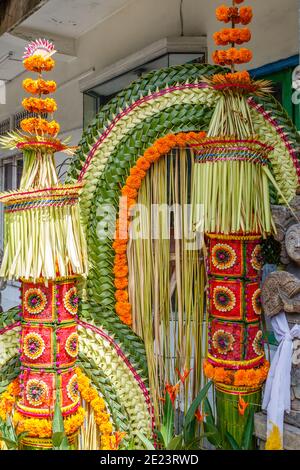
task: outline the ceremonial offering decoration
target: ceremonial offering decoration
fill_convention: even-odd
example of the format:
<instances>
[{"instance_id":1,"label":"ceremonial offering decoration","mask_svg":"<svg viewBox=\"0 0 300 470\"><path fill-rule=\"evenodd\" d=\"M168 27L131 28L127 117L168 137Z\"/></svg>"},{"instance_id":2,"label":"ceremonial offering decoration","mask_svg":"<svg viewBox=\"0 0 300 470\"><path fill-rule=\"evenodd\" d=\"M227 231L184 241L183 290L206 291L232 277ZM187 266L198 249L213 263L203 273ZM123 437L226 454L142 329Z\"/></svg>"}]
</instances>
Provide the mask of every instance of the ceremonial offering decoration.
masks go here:
<instances>
[{"instance_id":1,"label":"ceremonial offering decoration","mask_svg":"<svg viewBox=\"0 0 300 470\"><path fill-rule=\"evenodd\" d=\"M72 445L83 422L84 411L80 406L80 399L76 383L75 364L78 354L77 314L78 308L77 286L79 278L87 274L86 247L79 214L79 193L81 185L63 186L59 181L56 173L54 155L57 150L70 150L57 139L59 124L41 117L53 113L58 108L53 98L41 98L44 89L47 93L56 88L42 79L41 73L54 68L54 60L50 57L55 51L53 45L47 41L39 40L27 46L24 62L26 69L39 73L36 91L40 98L25 98L22 104L27 111L37 115L21 121L21 128L27 134L13 134L3 139L1 144L22 148L24 153L24 166L20 190L0 195L0 199L5 208L5 252L1 270L2 277L21 280L21 298L20 317L21 329L20 350L21 372L20 377L20 397L15 406L13 421L18 434L25 432L22 445L31 448L52 448L52 423L55 406L59 405L64 422L64 431Z\"/></svg>"},{"instance_id":2,"label":"ceremonial offering decoration","mask_svg":"<svg viewBox=\"0 0 300 470\"><path fill-rule=\"evenodd\" d=\"M59 125L51 115L58 107L51 96L57 85L40 74L54 68L53 49L46 41L37 41L26 51L25 68L40 75L23 80L23 89L33 97L25 97L23 105L30 114L22 124L20 131L1 138L5 148L20 148L24 153L24 169L20 190L0 196L4 204L6 245L1 275L10 279L21 279L22 306L0 315L0 419L10 418L25 448L55 448L53 417L58 404L68 445L82 450L154 447L159 430L164 426L164 401L170 397L173 418L179 414L203 424L211 415L207 401L188 415L192 400L200 395L203 401L208 388L203 388L202 365L206 375L215 385L217 420L215 424L222 437L217 447L229 448L226 431L240 444L244 429L260 403L261 389L270 368L264 354L260 295L261 241L275 230L270 210L270 198L280 204L289 204L296 191L300 170L296 148L299 136L280 105L268 94L269 83L252 80L247 71L235 72L234 65L251 59L251 51L244 46L252 37L247 26L252 18L251 9L235 1L232 6L218 8L217 15L226 27L215 36L217 44L230 49L215 54L218 65L187 64L144 75L105 105L85 132L71 164L66 184L61 186L55 171L54 153L61 150L73 155L74 149L58 139ZM134 215L140 203L147 208L160 204L191 204L192 218L186 217L183 211L173 217L173 223L166 238L167 219L163 217L156 238L135 239ZM176 238L179 228L190 228L195 236L203 226L205 233L205 248L202 242L187 248L188 237ZM142 231L148 235L154 216L146 217L141 213L137 218ZM116 226L107 231L107 213L118 213ZM208 317L208 345L205 340L205 313ZM232 70L223 69L220 65L230 65ZM255 445L248 438L249 449Z\"/></svg>"}]
</instances>

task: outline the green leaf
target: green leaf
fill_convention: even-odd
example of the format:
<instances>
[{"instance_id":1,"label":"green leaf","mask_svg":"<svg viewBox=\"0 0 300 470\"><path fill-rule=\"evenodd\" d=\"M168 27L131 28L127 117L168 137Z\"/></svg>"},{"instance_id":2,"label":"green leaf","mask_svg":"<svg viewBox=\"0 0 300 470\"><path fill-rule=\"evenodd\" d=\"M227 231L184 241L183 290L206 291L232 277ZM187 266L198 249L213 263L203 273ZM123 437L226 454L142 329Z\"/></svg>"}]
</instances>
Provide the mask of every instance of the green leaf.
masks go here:
<instances>
[{"instance_id":1,"label":"green leaf","mask_svg":"<svg viewBox=\"0 0 300 470\"><path fill-rule=\"evenodd\" d=\"M170 441L172 440L174 427L174 410L172 402L168 392L167 394L166 392L166 399L164 407L163 422L161 428L161 433L164 442L165 448L167 448Z\"/></svg>"},{"instance_id":2,"label":"green leaf","mask_svg":"<svg viewBox=\"0 0 300 470\"><path fill-rule=\"evenodd\" d=\"M209 389L212 384L210 380L203 388L193 402L190 407L185 417L184 423L184 427L186 427L191 423L195 416L195 414L199 406L203 400L206 396Z\"/></svg>"},{"instance_id":3,"label":"green leaf","mask_svg":"<svg viewBox=\"0 0 300 470\"><path fill-rule=\"evenodd\" d=\"M185 446L189 446L190 443L194 441L195 437L196 425L196 419L194 416L194 419L186 426L184 426L183 431L184 440Z\"/></svg>"},{"instance_id":4,"label":"green leaf","mask_svg":"<svg viewBox=\"0 0 300 470\"><path fill-rule=\"evenodd\" d=\"M247 421L242 440L242 446L243 450L248 450L252 448L253 437L254 423L254 411L252 407L249 412L248 418Z\"/></svg>"},{"instance_id":5,"label":"green leaf","mask_svg":"<svg viewBox=\"0 0 300 470\"><path fill-rule=\"evenodd\" d=\"M52 441L54 450L65 450L69 449L69 445L67 437L65 433L64 426L63 417L61 411L59 400L56 400L55 405L54 415L52 427Z\"/></svg>"},{"instance_id":6,"label":"green leaf","mask_svg":"<svg viewBox=\"0 0 300 470\"><path fill-rule=\"evenodd\" d=\"M180 436L176 436L169 442L168 447L167 451L168 450L179 450L183 449L183 439L182 435L178 435Z\"/></svg>"},{"instance_id":7,"label":"green leaf","mask_svg":"<svg viewBox=\"0 0 300 470\"><path fill-rule=\"evenodd\" d=\"M204 422L204 428L206 436L209 442L217 448L221 448L222 444L222 437L218 429L215 425L216 424L211 424L207 422Z\"/></svg>"},{"instance_id":8,"label":"green leaf","mask_svg":"<svg viewBox=\"0 0 300 470\"><path fill-rule=\"evenodd\" d=\"M230 445L232 450L242 450L241 448L236 441L232 435L227 431L226 430L225 435L227 440Z\"/></svg>"},{"instance_id":9,"label":"green leaf","mask_svg":"<svg viewBox=\"0 0 300 470\"><path fill-rule=\"evenodd\" d=\"M155 448L151 441L147 438L141 433L138 431L135 433L136 435L144 445L146 450L155 450Z\"/></svg>"},{"instance_id":10,"label":"green leaf","mask_svg":"<svg viewBox=\"0 0 300 470\"><path fill-rule=\"evenodd\" d=\"M205 397L204 402L204 408L203 408L205 416L205 422L209 424L210 425L215 426L215 420L211 406L209 401L207 397Z\"/></svg>"}]
</instances>

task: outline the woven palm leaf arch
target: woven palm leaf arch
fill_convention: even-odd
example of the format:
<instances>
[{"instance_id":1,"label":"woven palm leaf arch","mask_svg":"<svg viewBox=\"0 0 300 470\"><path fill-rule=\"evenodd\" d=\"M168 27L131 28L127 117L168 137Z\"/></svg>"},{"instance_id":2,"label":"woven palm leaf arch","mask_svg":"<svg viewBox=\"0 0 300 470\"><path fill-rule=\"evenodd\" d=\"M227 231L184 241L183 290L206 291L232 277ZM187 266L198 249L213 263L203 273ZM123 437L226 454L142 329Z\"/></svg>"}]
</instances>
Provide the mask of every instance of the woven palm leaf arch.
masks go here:
<instances>
[{"instance_id":1,"label":"woven palm leaf arch","mask_svg":"<svg viewBox=\"0 0 300 470\"><path fill-rule=\"evenodd\" d=\"M220 72L223 68L206 65L188 65L181 67L173 67L146 75L116 96L100 113L83 135L78 152L70 168L68 182L75 182L79 179L85 183L80 200L83 221L87 236L90 271L87 281L85 299L80 307L81 326L79 330L80 342L80 366L91 379L93 384L105 398L116 428L122 430L142 430L146 434L151 432L151 408L147 380L147 363L143 341L127 326L121 322L115 311L115 295L113 268L114 254L111 236L100 240L97 234L97 227L102 218L99 208L106 204L111 205L118 211L120 191L137 159L159 138L166 135L207 129L216 103L216 95L201 82L201 77ZM291 121L279 103L272 97L251 100L255 129L260 141L271 143L276 149L270 156L270 168L283 197L280 202L291 201L298 184L298 157L293 149L299 146L300 138ZM1 316L0 333L5 345L5 355L0 361L0 391L5 389L10 381L17 377L19 364L17 360L19 328L16 309ZM115 371L120 365L120 375Z\"/></svg>"}]
</instances>

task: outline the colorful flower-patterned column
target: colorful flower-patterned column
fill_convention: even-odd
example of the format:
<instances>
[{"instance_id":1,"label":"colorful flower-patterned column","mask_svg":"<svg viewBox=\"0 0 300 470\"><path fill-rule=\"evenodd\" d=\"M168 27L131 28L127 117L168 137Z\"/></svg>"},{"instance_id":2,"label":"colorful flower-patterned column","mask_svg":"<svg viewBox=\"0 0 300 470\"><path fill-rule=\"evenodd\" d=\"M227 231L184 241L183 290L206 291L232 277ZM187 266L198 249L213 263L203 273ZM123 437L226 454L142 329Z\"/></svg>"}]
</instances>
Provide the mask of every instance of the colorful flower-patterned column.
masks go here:
<instances>
[{"instance_id":1,"label":"colorful flower-patterned column","mask_svg":"<svg viewBox=\"0 0 300 470\"><path fill-rule=\"evenodd\" d=\"M25 49L24 68L38 74L37 79L26 79L23 83L24 89L35 96L22 100L25 110L35 115L21 122L22 131L11 134L1 142L4 147L22 149L24 157L23 171L19 190L0 194L0 201L4 204L5 224L5 249L0 275L7 279L21 279L21 326L20 356L22 372L20 377L21 397L17 404L13 419L17 434L26 433L21 437L22 445L29 449L53 447L52 437L54 433L67 436L70 444L74 443L76 435L84 419L84 410L80 405L75 367L78 351L77 318L78 305L77 282L87 274L87 259L85 238L80 222L79 195L82 184L64 185L59 181L55 164L55 152L60 151L72 155L75 149L69 147L58 139L59 125L53 118L52 113L58 109L54 99L42 97L56 90L56 83L42 79L42 72L48 72L54 68L55 63L52 57L55 51L54 45L45 40L36 40ZM50 114L52 121L45 119ZM67 447L66 438L62 446Z\"/></svg>"},{"instance_id":2,"label":"colorful flower-patterned column","mask_svg":"<svg viewBox=\"0 0 300 470\"><path fill-rule=\"evenodd\" d=\"M52 433L51 424L58 390L62 415L65 419L65 430L71 443L78 429L77 422L83 424L83 415L80 406L76 373L75 368L78 352L77 315L78 311L77 282L76 277L53 280L46 284L44 280L34 283L22 279L22 309L21 356L22 370L21 379L22 399L19 401L14 419L18 431L24 431L29 434L23 439L23 444L33 447L52 447L51 437ZM40 429L40 437L37 436L37 429Z\"/></svg>"},{"instance_id":3,"label":"colorful flower-patterned column","mask_svg":"<svg viewBox=\"0 0 300 470\"><path fill-rule=\"evenodd\" d=\"M215 381L219 427L224 436L227 430L240 444L248 411L248 401L253 405L260 403L260 392L262 384L266 377L268 366L265 359L262 333L260 322L261 311L260 290L260 275L262 266L261 239L260 235L251 235L247 236L207 234L208 258L207 264L208 282L208 302L209 324L208 356L205 365L205 374Z\"/></svg>"}]
</instances>

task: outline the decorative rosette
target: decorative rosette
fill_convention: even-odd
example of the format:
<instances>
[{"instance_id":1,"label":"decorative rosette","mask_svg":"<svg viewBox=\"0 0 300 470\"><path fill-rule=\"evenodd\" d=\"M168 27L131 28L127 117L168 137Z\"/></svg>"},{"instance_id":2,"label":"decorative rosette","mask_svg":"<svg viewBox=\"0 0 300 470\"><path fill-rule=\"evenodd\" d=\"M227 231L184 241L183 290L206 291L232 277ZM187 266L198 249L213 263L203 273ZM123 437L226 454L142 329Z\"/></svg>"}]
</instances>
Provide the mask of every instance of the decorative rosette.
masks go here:
<instances>
[{"instance_id":1,"label":"decorative rosette","mask_svg":"<svg viewBox=\"0 0 300 470\"><path fill-rule=\"evenodd\" d=\"M31 288L26 291L24 297L24 306L27 311L31 314L33 315L37 315L43 312L47 305L47 298L45 294L43 293L41 289L37 288Z\"/></svg>"},{"instance_id":2,"label":"decorative rosette","mask_svg":"<svg viewBox=\"0 0 300 470\"><path fill-rule=\"evenodd\" d=\"M260 271L262 269L263 265L263 260L262 249L260 245L257 245L254 249L251 256L251 260L250 261L252 266L256 271Z\"/></svg>"},{"instance_id":3,"label":"decorative rosette","mask_svg":"<svg viewBox=\"0 0 300 470\"><path fill-rule=\"evenodd\" d=\"M69 381L67 385L67 394L70 400L74 402L75 403L77 402L79 397L78 380L77 374L74 374Z\"/></svg>"},{"instance_id":4,"label":"decorative rosette","mask_svg":"<svg viewBox=\"0 0 300 470\"><path fill-rule=\"evenodd\" d=\"M221 329L214 333L212 340L213 346L220 354L225 355L229 352L233 350L233 345L235 341L235 340L232 334Z\"/></svg>"},{"instance_id":5,"label":"decorative rosette","mask_svg":"<svg viewBox=\"0 0 300 470\"><path fill-rule=\"evenodd\" d=\"M264 355L264 349L263 334L261 330L259 330L256 335L253 341L252 346L253 349L256 354L256 355L261 356L263 353Z\"/></svg>"},{"instance_id":6,"label":"decorative rosette","mask_svg":"<svg viewBox=\"0 0 300 470\"><path fill-rule=\"evenodd\" d=\"M78 312L78 304L79 300L76 287L72 287L72 288L68 290L64 296L63 301L64 305L66 309L71 315L75 316Z\"/></svg>"},{"instance_id":7,"label":"decorative rosette","mask_svg":"<svg viewBox=\"0 0 300 470\"><path fill-rule=\"evenodd\" d=\"M48 389L47 385L44 381L40 380L32 379L27 382L26 387L26 397L29 403L33 406L39 406L43 404L46 400L48 396Z\"/></svg>"},{"instance_id":8,"label":"decorative rosette","mask_svg":"<svg viewBox=\"0 0 300 470\"><path fill-rule=\"evenodd\" d=\"M228 312L232 310L235 306L236 304L236 298L234 293L228 288L224 286L215 287L215 288L213 292L213 301L216 308L218 310L222 312Z\"/></svg>"},{"instance_id":9,"label":"decorative rosette","mask_svg":"<svg viewBox=\"0 0 300 470\"><path fill-rule=\"evenodd\" d=\"M221 270L232 268L236 262L237 257L235 252L231 246L227 244L219 243L213 247L211 257L212 255L212 262L215 267Z\"/></svg>"},{"instance_id":10,"label":"decorative rosette","mask_svg":"<svg viewBox=\"0 0 300 470\"><path fill-rule=\"evenodd\" d=\"M67 339L65 345L65 349L68 355L72 357L72 358L76 358L78 354L79 342L78 334L76 333L72 333Z\"/></svg>"},{"instance_id":11,"label":"decorative rosette","mask_svg":"<svg viewBox=\"0 0 300 470\"><path fill-rule=\"evenodd\" d=\"M261 315L262 311L261 294L261 289L257 289L254 293L252 297L252 305L254 310L257 315Z\"/></svg>"},{"instance_id":12,"label":"decorative rosette","mask_svg":"<svg viewBox=\"0 0 300 470\"><path fill-rule=\"evenodd\" d=\"M37 359L42 355L45 350L45 343L42 337L37 333L28 333L24 338L23 353L24 351L25 356L32 360L36 360Z\"/></svg>"}]
</instances>

